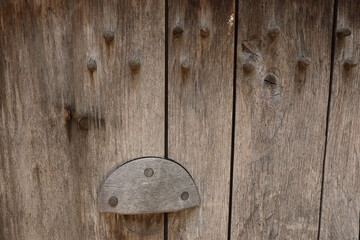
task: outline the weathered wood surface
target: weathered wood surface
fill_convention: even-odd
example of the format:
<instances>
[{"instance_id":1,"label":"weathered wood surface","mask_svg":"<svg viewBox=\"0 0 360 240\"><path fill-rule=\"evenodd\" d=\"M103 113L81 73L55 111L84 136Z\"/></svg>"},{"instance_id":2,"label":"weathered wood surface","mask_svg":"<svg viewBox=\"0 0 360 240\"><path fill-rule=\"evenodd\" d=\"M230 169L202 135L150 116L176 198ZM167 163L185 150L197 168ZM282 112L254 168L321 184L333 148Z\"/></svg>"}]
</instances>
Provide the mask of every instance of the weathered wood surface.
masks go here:
<instances>
[{"instance_id":1,"label":"weathered wood surface","mask_svg":"<svg viewBox=\"0 0 360 240\"><path fill-rule=\"evenodd\" d=\"M226 239L228 224L231 147L231 128L233 93L233 68L234 32L229 33L228 21L234 12L234 1L218 1L214 0L202 1L169 1L169 55L168 130L168 157L179 162L190 172L198 186L202 202L200 207L169 215L168 229L169 233L169 239ZM173 35L173 29L178 26L183 29L183 33L176 31ZM205 28L201 37L201 27L207 27L209 31L208 37Z\"/></svg>"},{"instance_id":2,"label":"weathered wood surface","mask_svg":"<svg viewBox=\"0 0 360 240\"><path fill-rule=\"evenodd\" d=\"M165 56L164 1L157 0L145 1L93 1L0 1L0 144L0 239L98 239L163 239L163 215L124 216L98 213L96 199L102 183L108 174L124 161L143 156L164 156L164 140ZM107 44L102 35L104 30L114 30L114 41ZM138 72L131 72L128 62L138 58L141 64ZM97 68L92 74L88 70L86 64L90 57L96 61ZM77 126L77 119L87 116L80 124L84 130ZM70 118L67 112L68 106L72 113Z\"/></svg>"},{"instance_id":3,"label":"weathered wood surface","mask_svg":"<svg viewBox=\"0 0 360 240\"><path fill-rule=\"evenodd\" d=\"M231 239L316 239L318 231L322 167L325 143L326 117L330 76L330 66L333 1L284 1L278 0L272 1L239 1L238 54L236 94L236 111L234 171L232 210ZM296 61L301 57L310 58L312 63L306 68L301 68ZM253 64L254 69L249 68L245 63ZM301 65L307 65L304 60Z\"/></svg>"},{"instance_id":4,"label":"weathered wood surface","mask_svg":"<svg viewBox=\"0 0 360 240\"><path fill-rule=\"evenodd\" d=\"M101 188L98 201L98 209L102 212L110 212L124 214L134 214L155 213L174 212L200 205L200 199L198 190L192 178L187 171L179 164L171 160L162 158L147 157L130 161L122 165L108 176Z\"/></svg>"},{"instance_id":5,"label":"weathered wood surface","mask_svg":"<svg viewBox=\"0 0 360 240\"><path fill-rule=\"evenodd\" d=\"M334 61L329 118L328 141L326 154L322 212L320 239L359 239L360 235L359 225L360 223L360 119L360 69L358 65L353 68L346 69L344 65L346 59L353 58L358 61L360 57L360 1L343 0L338 2L337 21L336 25L337 29L346 28L351 29L351 36L336 37L334 52Z\"/></svg>"},{"instance_id":6,"label":"weathered wood surface","mask_svg":"<svg viewBox=\"0 0 360 240\"><path fill-rule=\"evenodd\" d=\"M164 156L166 136L168 136L168 157L181 163L194 178L200 193L201 207L168 214L168 239L226 239L228 235L233 95L234 52L237 48L234 163L230 239L316 239L320 230L320 239L358 239L360 234L360 177L359 150L360 145L359 66L354 66L360 55L360 2L353 0L338 0L336 27L346 29L335 40L333 70L331 74L331 52L334 0L305 1L261 0L249 1L239 0L237 46L234 46L235 34L233 16L236 0L217 1L213 0L84 1L36 1L0 0L0 239L84 239L137 239L152 240L165 238L163 214L125 215L99 212L97 208L98 192L109 174L125 161L144 156ZM165 19L168 15L168 62L165 62ZM328 133L326 128L330 73L332 77ZM165 67L168 63L168 89L165 89ZM323 170L324 176L321 215L320 213ZM169 120L166 134L165 117ZM167 102L168 116L164 115Z\"/></svg>"}]
</instances>

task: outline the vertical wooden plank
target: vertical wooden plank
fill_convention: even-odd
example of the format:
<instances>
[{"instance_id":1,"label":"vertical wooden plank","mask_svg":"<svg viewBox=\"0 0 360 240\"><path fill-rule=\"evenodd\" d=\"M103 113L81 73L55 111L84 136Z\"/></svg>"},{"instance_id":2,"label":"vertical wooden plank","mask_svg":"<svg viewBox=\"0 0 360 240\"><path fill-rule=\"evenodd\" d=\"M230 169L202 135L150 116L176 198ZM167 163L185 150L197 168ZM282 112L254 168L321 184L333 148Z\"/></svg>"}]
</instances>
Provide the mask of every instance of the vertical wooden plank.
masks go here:
<instances>
[{"instance_id":1,"label":"vertical wooden plank","mask_svg":"<svg viewBox=\"0 0 360 240\"><path fill-rule=\"evenodd\" d=\"M202 202L200 207L176 213L169 214L169 239L226 239L227 235L231 149L231 130L233 87L233 65L234 37L233 32L229 30L228 22L234 11L234 4L233 0L225 1L169 1L169 63L168 121L169 125L168 132L169 141L168 148L169 157L179 162L190 172L198 186ZM210 35L201 37L201 27L207 27ZM173 29L177 27L181 27L184 32L176 31L174 36Z\"/></svg>"},{"instance_id":2,"label":"vertical wooden plank","mask_svg":"<svg viewBox=\"0 0 360 240\"><path fill-rule=\"evenodd\" d=\"M165 30L164 25L165 15L164 2L160 0L142 1L116 1L104 3L97 1L83 1L74 14L74 27L77 34L74 38L74 76L76 83L75 88L77 112L78 116L89 116L91 120L91 127L94 131L83 132L77 136L77 148L78 166L81 173L80 186L80 192L82 208L81 215L83 226L87 231L83 232L83 239L100 239L106 237L112 239L159 239L163 237L163 214L140 216L124 216L98 213L96 201L100 185L108 174L123 162L135 158L145 156L164 156L164 123L165 75L164 71L165 61ZM107 45L101 33L106 30L114 30L114 41ZM97 70L91 73L86 69L85 64L91 58L97 61ZM140 65L138 70L132 71L129 63L133 61L138 61Z\"/></svg>"},{"instance_id":3,"label":"vertical wooden plank","mask_svg":"<svg viewBox=\"0 0 360 240\"><path fill-rule=\"evenodd\" d=\"M253 1L239 1L239 7L237 83L236 88L236 113L234 171L231 239L315 239L318 231L322 166L324 151L327 106L329 85L333 2L329 0L315 1L284 1L280 0L268 1L263 0ZM301 68L296 61L302 57L310 58L312 63L306 68ZM247 67L246 63L253 64L254 69Z\"/></svg>"},{"instance_id":4,"label":"vertical wooden plank","mask_svg":"<svg viewBox=\"0 0 360 240\"><path fill-rule=\"evenodd\" d=\"M334 49L334 60L330 106L327 150L325 162L325 169L320 239L359 239L360 199L360 123L360 107L359 103L360 97L360 71L359 66L347 69L344 63L347 59L352 58L359 60L360 54L360 14L359 16L360 5L359 1L346 0L338 2L337 21L336 25L337 29L346 28L351 29L351 36L336 37Z\"/></svg>"},{"instance_id":5,"label":"vertical wooden plank","mask_svg":"<svg viewBox=\"0 0 360 240\"><path fill-rule=\"evenodd\" d=\"M71 126L67 124L65 107L73 101L73 87L71 41L71 16L68 7L65 2L49 3L43 5L21 1L3 1L0 5L0 109L0 136L0 170L0 239L46 239L50 236L55 239L81 239L81 220L78 210L78 186L75 166L77 161L73 157L73 148L68 135Z\"/></svg>"},{"instance_id":6,"label":"vertical wooden plank","mask_svg":"<svg viewBox=\"0 0 360 240\"><path fill-rule=\"evenodd\" d=\"M102 183L110 172L123 162L138 157L149 155L164 156L164 106L165 90L164 2L160 0L140 1L71 1L41 2L5 1L0 4L0 49L1 53L0 70L0 118L1 128L0 151L1 155L0 196L0 239L7 239L63 239L163 239L163 215L122 216L111 214L100 214L97 210L97 195ZM107 45L102 35L103 30L114 30L114 40ZM129 62L134 59L140 59L140 69L135 72L130 71ZM87 69L86 62L91 58L97 62L97 69L92 73ZM76 122L82 117L81 125L89 130L81 129ZM71 110L71 118L67 112L68 106Z\"/></svg>"}]
</instances>

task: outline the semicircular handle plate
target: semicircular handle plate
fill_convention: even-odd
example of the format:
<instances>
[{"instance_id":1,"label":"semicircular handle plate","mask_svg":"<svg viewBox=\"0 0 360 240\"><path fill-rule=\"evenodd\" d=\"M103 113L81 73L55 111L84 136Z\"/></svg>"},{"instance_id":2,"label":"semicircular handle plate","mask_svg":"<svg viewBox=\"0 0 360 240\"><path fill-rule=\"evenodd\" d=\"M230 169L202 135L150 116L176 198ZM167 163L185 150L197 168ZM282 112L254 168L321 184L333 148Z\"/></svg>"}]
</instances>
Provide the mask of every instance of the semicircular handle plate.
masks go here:
<instances>
[{"instance_id":1,"label":"semicircular handle plate","mask_svg":"<svg viewBox=\"0 0 360 240\"><path fill-rule=\"evenodd\" d=\"M110 174L102 186L98 199L98 210L101 212L108 212L122 214L137 214L152 213L173 212L201 205L200 204L200 198L198 190L192 178L186 169L174 161L162 158L150 157L152 158L141 158L130 161L122 165Z\"/></svg>"}]
</instances>

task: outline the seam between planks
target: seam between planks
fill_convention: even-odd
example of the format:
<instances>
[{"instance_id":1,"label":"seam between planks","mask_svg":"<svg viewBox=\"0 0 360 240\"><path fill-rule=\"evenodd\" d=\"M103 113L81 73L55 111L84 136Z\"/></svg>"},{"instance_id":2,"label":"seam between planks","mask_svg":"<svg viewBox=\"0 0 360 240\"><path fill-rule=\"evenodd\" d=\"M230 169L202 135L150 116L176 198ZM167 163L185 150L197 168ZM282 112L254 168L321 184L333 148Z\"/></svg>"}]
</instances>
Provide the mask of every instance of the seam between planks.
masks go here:
<instances>
[{"instance_id":1,"label":"seam between planks","mask_svg":"<svg viewBox=\"0 0 360 240\"><path fill-rule=\"evenodd\" d=\"M322 209L323 199L324 184L325 174L325 166L327 153L328 135L329 126L330 114L331 94L332 90L333 74L334 66L335 48L336 36L337 14L338 4L338 0L334 0L333 15L333 24L332 33L331 52L331 56L330 77L329 87L328 102L327 111L326 122L326 126L325 143L322 170L321 190L320 201L319 218L318 231L318 235L317 239L320 240L321 228Z\"/></svg>"},{"instance_id":2,"label":"seam between planks","mask_svg":"<svg viewBox=\"0 0 360 240\"><path fill-rule=\"evenodd\" d=\"M237 53L238 31L238 26L239 6L239 0L235 0L235 20L234 29L234 46L233 79L233 100L232 119L232 123L231 144L231 150L230 177L229 198L229 203L228 224L228 240L232 239L231 238L231 232L232 212L232 207L233 185L234 163L234 158L235 136L235 130L236 122L235 124L236 116L236 80L237 74L236 76L237 68Z\"/></svg>"},{"instance_id":3,"label":"seam between planks","mask_svg":"<svg viewBox=\"0 0 360 240\"><path fill-rule=\"evenodd\" d=\"M164 101L165 107L164 106L165 111L164 128L165 128L164 133L165 134L164 139L164 157L168 159L168 24L168 0L165 0L165 52L165 97ZM168 240L168 214L164 212L164 240Z\"/></svg>"}]
</instances>

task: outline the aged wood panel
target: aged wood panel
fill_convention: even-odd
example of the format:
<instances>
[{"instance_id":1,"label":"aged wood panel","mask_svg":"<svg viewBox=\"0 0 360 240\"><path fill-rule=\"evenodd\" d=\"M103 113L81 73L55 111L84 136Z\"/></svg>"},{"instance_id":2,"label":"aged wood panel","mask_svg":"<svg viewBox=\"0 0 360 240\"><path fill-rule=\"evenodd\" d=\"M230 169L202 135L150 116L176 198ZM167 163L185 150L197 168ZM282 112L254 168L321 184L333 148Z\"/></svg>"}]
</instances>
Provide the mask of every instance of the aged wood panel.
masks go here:
<instances>
[{"instance_id":1,"label":"aged wood panel","mask_svg":"<svg viewBox=\"0 0 360 240\"><path fill-rule=\"evenodd\" d=\"M108 174L124 161L147 155L164 156L164 141L165 55L164 2L159 0L142 1L2 1L0 5L0 124L0 158L0 239L58 239L163 239L163 215L122 216L113 214L100 214L97 209L97 196L100 186ZM102 35L104 30L114 30L114 39L107 43ZM96 70L93 63L87 67L87 63L90 58L96 61Z\"/></svg>"},{"instance_id":2,"label":"aged wood panel","mask_svg":"<svg viewBox=\"0 0 360 240\"><path fill-rule=\"evenodd\" d=\"M359 60L360 54L360 1L343 0L338 2L337 21L336 25L338 32L335 42L334 51L334 60L329 118L328 140L325 164L325 169L320 239L359 239L360 235L359 229L360 219L360 121L360 71L359 66L346 66L345 62L349 59ZM346 34L340 35L339 30L346 28L351 29L351 35Z\"/></svg>"},{"instance_id":3,"label":"aged wood panel","mask_svg":"<svg viewBox=\"0 0 360 240\"><path fill-rule=\"evenodd\" d=\"M234 2L210 0L206 1L187 1L169 1L169 57L168 128L168 153L170 158L179 162L190 172L199 188L201 203L200 207L169 215L169 239L227 239L229 200L230 166L231 154L231 130L233 87L233 68L234 34L229 27L228 22L234 12Z\"/></svg>"},{"instance_id":4,"label":"aged wood panel","mask_svg":"<svg viewBox=\"0 0 360 240\"><path fill-rule=\"evenodd\" d=\"M317 238L320 201L321 179L325 140L327 106L329 85L333 2L329 0L315 1L308 0L304 1L259 0L255 1L239 1L238 52L236 95L236 112L234 170L232 209L231 239L313 239Z\"/></svg>"}]
</instances>

